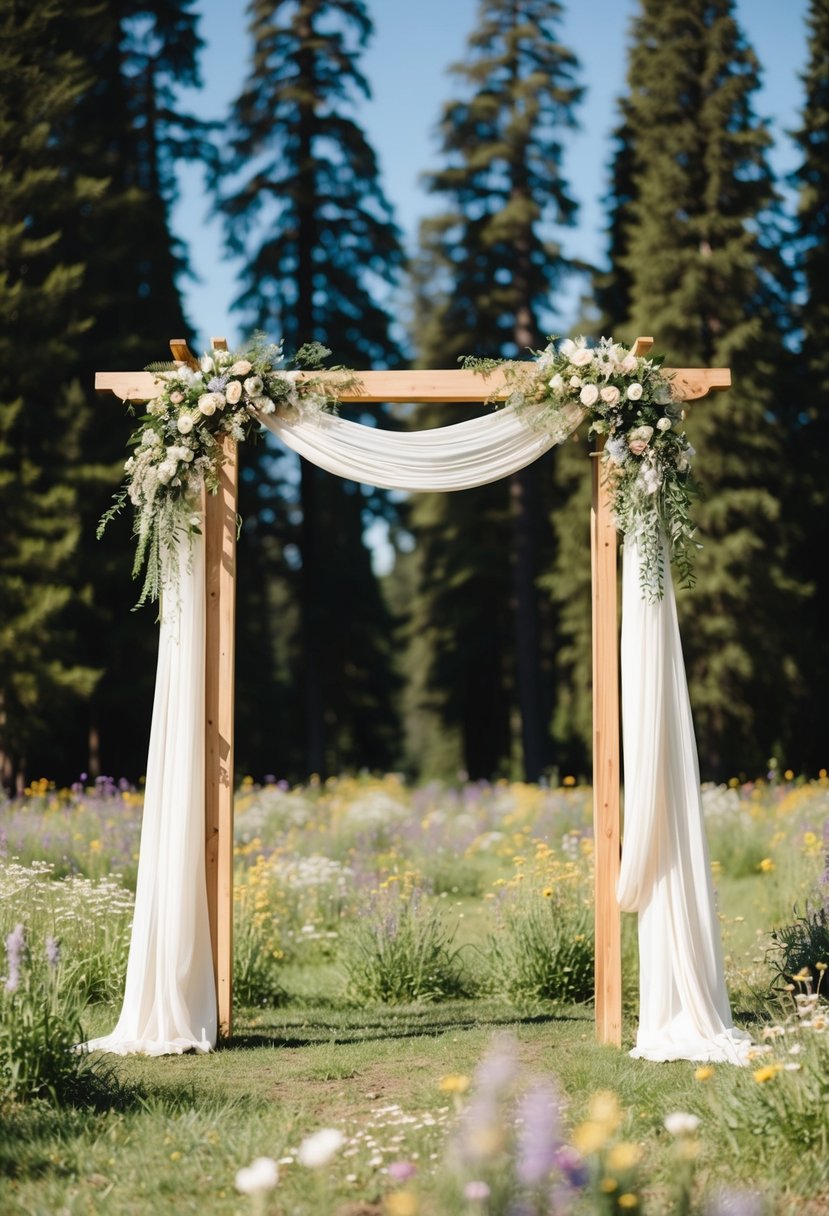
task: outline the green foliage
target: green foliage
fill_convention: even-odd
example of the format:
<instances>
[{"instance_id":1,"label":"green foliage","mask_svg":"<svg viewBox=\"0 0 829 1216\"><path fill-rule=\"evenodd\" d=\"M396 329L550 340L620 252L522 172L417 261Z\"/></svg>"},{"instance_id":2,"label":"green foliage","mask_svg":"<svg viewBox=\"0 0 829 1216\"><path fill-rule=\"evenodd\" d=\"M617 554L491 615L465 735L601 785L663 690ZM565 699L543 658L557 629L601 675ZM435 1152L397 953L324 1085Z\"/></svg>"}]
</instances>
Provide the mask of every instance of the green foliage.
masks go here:
<instances>
[{"instance_id":1,"label":"green foliage","mask_svg":"<svg viewBox=\"0 0 829 1216\"><path fill-rule=\"evenodd\" d=\"M229 249L243 259L242 288L236 304L249 324L282 335L289 351L317 341L333 349L335 358L359 368L399 359L386 309L378 302L378 283L394 284L403 265L403 253L373 151L353 114L368 87L358 63L373 29L363 0L333 0L297 5L284 0L257 0L249 6L250 68L227 125L226 152L216 169ZM242 473L240 510L245 522L240 538L240 617L251 622L246 645L240 649L240 689L256 686L256 693L239 700L240 764L259 773L272 763L273 722L280 739L280 772L297 777L337 771L344 766L388 767L397 762L396 681L392 658L392 622L379 590L362 532L373 518L396 519L396 510L385 493L364 491L301 461L298 497L292 461L267 441ZM255 622L278 606L281 638ZM269 724L263 729L263 697L269 709Z\"/></svg>"},{"instance_id":2,"label":"green foliage","mask_svg":"<svg viewBox=\"0 0 829 1216\"><path fill-rule=\"evenodd\" d=\"M283 955L274 939L273 929L259 920L243 905L239 905L238 910L249 914L236 916L234 931L233 960L233 990L234 1002L241 1007L275 1007L284 1003L286 996L281 980L281 962Z\"/></svg>"},{"instance_id":3,"label":"green foliage","mask_svg":"<svg viewBox=\"0 0 829 1216\"><path fill-rule=\"evenodd\" d=\"M594 947L591 910L577 904L569 897L551 889L547 892L535 891L519 898L508 898L499 910L499 931L489 939L488 952L491 962L491 986L522 1011L536 1012L548 1004L564 1005L592 1000L594 989Z\"/></svg>"},{"instance_id":4,"label":"green foliage","mask_svg":"<svg viewBox=\"0 0 829 1216\"><path fill-rule=\"evenodd\" d=\"M828 986L825 979L825 973L829 964L829 911L825 905L807 907L804 913L798 915L796 907L794 920L773 930L770 936L772 945L767 953L767 961L776 976L778 987L790 985L796 980L803 990L804 981L812 991L826 997Z\"/></svg>"},{"instance_id":5,"label":"green foliage","mask_svg":"<svg viewBox=\"0 0 829 1216\"><path fill-rule=\"evenodd\" d=\"M689 411L688 434L698 453L694 464L704 492L696 514L699 527L696 588L678 600L703 772L708 776L727 777L726 765L757 772L779 745L800 754L788 706L796 704L798 647L787 622L808 591L791 566L791 524L781 516L790 476L781 374L786 364L787 302L792 280L782 256L779 205L767 156L770 140L767 125L751 108L759 83L759 63L735 19L733 0L644 1L634 21L614 174L615 200L611 226L612 250L620 274L605 285L616 308L629 303L613 332L656 334L672 366L731 366L735 388L730 396L717 394Z\"/></svg>"},{"instance_id":6,"label":"green foliage","mask_svg":"<svg viewBox=\"0 0 829 1216\"><path fill-rule=\"evenodd\" d=\"M355 1001L377 1001L393 1005L418 1001L443 1001L469 995L469 983L463 972L460 949L453 946L455 933L448 929L439 908L424 903L416 893L402 896L396 891L380 895L342 935L340 962L347 980L347 994Z\"/></svg>"},{"instance_id":7,"label":"green foliage","mask_svg":"<svg viewBox=\"0 0 829 1216\"><path fill-rule=\"evenodd\" d=\"M84 1038L80 1017L83 1003L71 986L62 981L59 944L53 939L28 938L21 923L6 938L6 965L3 985L0 989L0 1099L21 1102L45 1096L56 1103L74 1101L82 1096L85 1082L94 1078L87 1058L75 1048Z\"/></svg>"}]
</instances>

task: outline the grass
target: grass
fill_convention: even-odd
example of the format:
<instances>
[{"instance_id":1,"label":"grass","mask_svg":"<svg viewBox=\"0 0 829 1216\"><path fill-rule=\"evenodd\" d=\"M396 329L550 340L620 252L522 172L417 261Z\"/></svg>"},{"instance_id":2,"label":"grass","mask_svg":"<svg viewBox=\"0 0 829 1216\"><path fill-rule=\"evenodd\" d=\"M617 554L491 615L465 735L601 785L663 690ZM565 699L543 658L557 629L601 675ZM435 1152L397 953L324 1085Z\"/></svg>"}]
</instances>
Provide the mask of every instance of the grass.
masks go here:
<instances>
[{"instance_id":1,"label":"grass","mask_svg":"<svg viewBox=\"0 0 829 1216\"><path fill-rule=\"evenodd\" d=\"M446 1205L447 1146L468 1096L445 1078L471 1078L496 1035L511 1034L525 1079L552 1076L562 1098L565 1133L580 1124L596 1091L613 1090L624 1112L619 1135L639 1146L647 1216L671 1213L678 1159L662 1122L676 1110L700 1116L694 1211L705 1212L705 1196L729 1185L760 1192L768 1214L826 1216L829 1194L829 1055L822 1030L787 1024L765 999L772 973L764 958L770 934L816 886L822 866L823 824L829 813L828 782L716 793L712 852L733 1007L757 1039L780 1022L780 1039L772 1043L781 1068L767 1081L724 1065L699 1081L690 1062L655 1065L595 1043L591 1007L542 1000L526 1014L487 988L487 941L504 914L519 912L528 887L542 900L550 876L582 906L589 890L590 842L586 791L538 791L530 787L474 787L462 792L407 791L396 782L346 781L301 791L243 789L238 803L240 907L252 960L260 948L268 952L262 984L278 981L279 1005L238 1009L233 1043L206 1057L106 1058L109 1080L83 1110L37 1102L0 1107L0 1212L9 1216L96 1213L130 1216L151 1212L247 1213L257 1209L233 1188L236 1172L259 1155L281 1160L279 1186L261 1209L275 1216L395 1216L395 1184L387 1169L395 1160L415 1163L419 1216L486 1210ZM58 892L55 874L31 880L16 870L1 891L0 926L5 934L18 918L50 932L60 912L67 964L84 949L84 976L123 969L121 934L107 940L97 910L111 896L100 884L101 825L117 820L120 858L131 858L138 823L130 791L65 797L39 784L27 805L10 807L7 817L27 856L36 856L36 837L48 830L61 849L60 873L91 878ZM379 894L420 890L425 908L439 909L465 961L477 998L388 1005L365 996L351 1005L341 959L348 929ZM340 1128L347 1142L329 1165L312 1172L295 1161L300 1140L322 1127ZM635 1034L636 980L635 919L624 917L625 1048ZM84 1032L90 1036L110 1030L118 1011L97 979L84 1016ZM785 1061L803 1062L803 1073L785 1071Z\"/></svg>"}]
</instances>

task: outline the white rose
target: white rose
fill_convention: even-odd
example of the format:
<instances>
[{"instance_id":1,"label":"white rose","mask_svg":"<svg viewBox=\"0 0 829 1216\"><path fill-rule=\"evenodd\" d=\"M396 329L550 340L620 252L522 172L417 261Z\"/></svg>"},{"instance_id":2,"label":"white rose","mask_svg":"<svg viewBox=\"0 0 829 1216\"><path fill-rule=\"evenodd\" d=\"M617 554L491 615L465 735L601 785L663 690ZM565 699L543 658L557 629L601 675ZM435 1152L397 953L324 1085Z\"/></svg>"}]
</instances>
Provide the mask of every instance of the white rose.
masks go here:
<instances>
[{"instance_id":1,"label":"white rose","mask_svg":"<svg viewBox=\"0 0 829 1216\"><path fill-rule=\"evenodd\" d=\"M241 360L234 363L229 370L230 375L235 376L247 376L253 368L250 362L246 360Z\"/></svg>"},{"instance_id":2,"label":"white rose","mask_svg":"<svg viewBox=\"0 0 829 1216\"><path fill-rule=\"evenodd\" d=\"M576 350L577 348L576 343L571 339L564 339L559 346L559 353L563 356L569 359Z\"/></svg>"},{"instance_id":3,"label":"white rose","mask_svg":"<svg viewBox=\"0 0 829 1216\"><path fill-rule=\"evenodd\" d=\"M633 374L638 368L638 358L632 354L628 354L620 363L620 370L625 374Z\"/></svg>"},{"instance_id":4,"label":"white rose","mask_svg":"<svg viewBox=\"0 0 829 1216\"><path fill-rule=\"evenodd\" d=\"M302 1141L298 1150L297 1156L300 1163L306 1167L315 1168L325 1165L343 1145L344 1139L342 1132L337 1129L328 1128L320 1130Z\"/></svg>"},{"instance_id":5,"label":"white rose","mask_svg":"<svg viewBox=\"0 0 829 1216\"><path fill-rule=\"evenodd\" d=\"M226 400L229 404L234 405L238 403L242 395L242 383L238 380L233 380L226 386L225 393Z\"/></svg>"},{"instance_id":6,"label":"white rose","mask_svg":"<svg viewBox=\"0 0 829 1216\"><path fill-rule=\"evenodd\" d=\"M185 435L191 432L194 424L192 417L188 414L184 414L177 420L177 429L181 435Z\"/></svg>"},{"instance_id":7,"label":"white rose","mask_svg":"<svg viewBox=\"0 0 829 1216\"><path fill-rule=\"evenodd\" d=\"M620 396L619 389L614 386L610 385L600 389L600 396L602 401L609 405L615 405L619 400Z\"/></svg>"},{"instance_id":8,"label":"white rose","mask_svg":"<svg viewBox=\"0 0 829 1216\"><path fill-rule=\"evenodd\" d=\"M661 417L656 424L658 430L663 433L671 429L672 423L670 419L666 417Z\"/></svg>"},{"instance_id":9,"label":"white rose","mask_svg":"<svg viewBox=\"0 0 829 1216\"><path fill-rule=\"evenodd\" d=\"M626 394L627 398L632 401L637 401L641 399L643 391L643 387L640 383L636 382L628 386Z\"/></svg>"},{"instance_id":10,"label":"white rose","mask_svg":"<svg viewBox=\"0 0 829 1216\"><path fill-rule=\"evenodd\" d=\"M599 391L596 385L592 384L587 384L581 389L580 396L580 400L582 404L588 407L593 406L599 398Z\"/></svg>"},{"instance_id":11,"label":"white rose","mask_svg":"<svg viewBox=\"0 0 829 1216\"><path fill-rule=\"evenodd\" d=\"M259 412L268 415L274 413L276 408L274 403L268 396L259 396L255 398L253 403Z\"/></svg>"},{"instance_id":12,"label":"white rose","mask_svg":"<svg viewBox=\"0 0 829 1216\"><path fill-rule=\"evenodd\" d=\"M221 394L213 393L208 393L201 396L198 402L198 409L203 415L208 417L213 415L220 404L223 406L225 402L224 398Z\"/></svg>"},{"instance_id":13,"label":"white rose","mask_svg":"<svg viewBox=\"0 0 829 1216\"><path fill-rule=\"evenodd\" d=\"M235 1184L236 1190L243 1194L252 1195L263 1194L274 1189L278 1183L279 1175L277 1162L267 1157L259 1157L254 1160L250 1166L239 1170L235 1177Z\"/></svg>"},{"instance_id":14,"label":"white rose","mask_svg":"<svg viewBox=\"0 0 829 1216\"><path fill-rule=\"evenodd\" d=\"M163 484L169 484L175 475L176 471L176 463L170 460L166 460L158 466L157 473L159 481Z\"/></svg>"},{"instance_id":15,"label":"white rose","mask_svg":"<svg viewBox=\"0 0 829 1216\"><path fill-rule=\"evenodd\" d=\"M262 394L263 387L263 382L260 376L248 377L244 382L244 387L245 393L253 399Z\"/></svg>"},{"instance_id":16,"label":"white rose","mask_svg":"<svg viewBox=\"0 0 829 1216\"><path fill-rule=\"evenodd\" d=\"M564 381L562 376L558 373L553 376L549 382L549 387L557 392L562 390L564 387Z\"/></svg>"},{"instance_id":17,"label":"white rose","mask_svg":"<svg viewBox=\"0 0 829 1216\"><path fill-rule=\"evenodd\" d=\"M184 400L184 394L178 391L175 391L170 394L170 399L171 403L176 404L181 404Z\"/></svg>"},{"instance_id":18,"label":"white rose","mask_svg":"<svg viewBox=\"0 0 829 1216\"><path fill-rule=\"evenodd\" d=\"M202 372L208 374L212 373L216 370L213 358L211 355L203 355L199 361L199 364Z\"/></svg>"},{"instance_id":19,"label":"white rose","mask_svg":"<svg viewBox=\"0 0 829 1216\"><path fill-rule=\"evenodd\" d=\"M582 384L582 381L580 377L575 375L570 378L569 383L569 387L574 388L580 388Z\"/></svg>"},{"instance_id":20,"label":"white rose","mask_svg":"<svg viewBox=\"0 0 829 1216\"><path fill-rule=\"evenodd\" d=\"M569 361L573 366L580 367L584 367L590 364L593 360L593 352L585 348L578 348L569 356Z\"/></svg>"}]
</instances>

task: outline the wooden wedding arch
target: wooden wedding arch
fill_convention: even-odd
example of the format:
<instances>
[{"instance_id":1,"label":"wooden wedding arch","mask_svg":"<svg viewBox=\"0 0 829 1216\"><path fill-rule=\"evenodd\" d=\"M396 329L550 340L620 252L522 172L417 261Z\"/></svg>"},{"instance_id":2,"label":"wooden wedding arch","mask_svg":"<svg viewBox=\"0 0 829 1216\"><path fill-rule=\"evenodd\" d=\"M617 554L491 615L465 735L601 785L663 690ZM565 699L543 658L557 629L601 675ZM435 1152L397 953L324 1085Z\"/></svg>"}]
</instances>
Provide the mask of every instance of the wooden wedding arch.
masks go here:
<instances>
[{"instance_id":1,"label":"wooden wedding arch","mask_svg":"<svg viewBox=\"0 0 829 1216\"><path fill-rule=\"evenodd\" d=\"M220 1035L228 1038L232 1029L234 717L235 586L237 519L238 461L237 444L227 438L218 494L205 496L206 587L205 713L205 855L210 927ZM607 484L600 475L600 460L592 460L591 549L593 672L593 763L595 867L595 1020L597 1041L621 1046L621 924L616 888L620 865L620 752L619 653L617 602L617 536ZM469 370L381 371L360 373L357 384L338 395L345 404L484 402L508 394L503 374L495 371L485 379ZM148 401L158 394L163 384L148 372L97 372L94 386L127 401ZM691 401L731 386L730 369L670 369L676 399ZM197 369L198 362L183 339L173 339L169 344L175 361ZM638 337L632 348L635 355L645 355L653 345L652 337ZM227 350L225 338L213 338L215 350ZM599 441L592 455L598 457L603 441Z\"/></svg>"}]
</instances>

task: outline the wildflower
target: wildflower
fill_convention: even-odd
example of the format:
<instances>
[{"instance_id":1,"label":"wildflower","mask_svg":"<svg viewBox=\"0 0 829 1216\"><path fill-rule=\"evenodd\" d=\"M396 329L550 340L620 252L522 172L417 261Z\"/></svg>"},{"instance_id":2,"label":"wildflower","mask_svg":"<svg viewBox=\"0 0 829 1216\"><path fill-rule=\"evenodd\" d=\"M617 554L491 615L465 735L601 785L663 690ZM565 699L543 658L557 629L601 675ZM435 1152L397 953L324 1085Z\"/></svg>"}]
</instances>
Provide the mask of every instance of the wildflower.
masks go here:
<instances>
[{"instance_id":1,"label":"wildflower","mask_svg":"<svg viewBox=\"0 0 829 1216\"><path fill-rule=\"evenodd\" d=\"M405 1182L412 1178L416 1173L417 1168L413 1162L404 1160L400 1160L391 1163L388 1168L389 1176L397 1183Z\"/></svg>"},{"instance_id":2,"label":"wildflower","mask_svg":"<svg viewBox=\"0 0 829 1216\"><path fill-rule=\"evenodd\" d=\"M416 1216L418 1205L415 1195L407 1191L397 1191L386 1196L384 1203L385 1209L388 1216Z\"/></svg>"},{"instance_id":3,"label":"wildflower","mask_svg":"<svg viewBox=\"0 0 829 1216\"><path fill-rule=\"evenodd\" d=\"M486 1182L478 1180L472 1180L467 1183L464 1188L464 1197L470 1201L484 1201L490 1196L490 1188Z\"/></svg>"},{"instance_id":4,"label":"wildflower","mask_svg":"<svg viewBox=\"0 0 829 1216\"><path fill-rule=\"evenodd\" d=\"M757 868L763 873L771 873L776 867L774 861L770 858L767 857L762 859Z\"/></svg>"},{"instance_id":5,"label":"wildflower","mask_svg":"<svg viewBox=\"0 0 829 1216\"><path fill-rule=\"evenodd\" d=\"M25 932L22 923L18 923L12 932L6 938L6 946L8 969L8 974L5 984L5 991L10 992L16 991L19 985L20 977L20 968L25 952Z\"/></svg>"},{"instance_id":6,"label":"wildflower","mask_svg":"<svg viewBox=\"0 0 829 1216\"><path fill-rule=\"evenodd\" d=\"M631 1169L641 1161L642 1151L640 1146L630 1142L622 1141L612 1147L607 1156L607 1167L614 1172L623 1172Z\"/></svg>"},{"instance_id":7,"label":"wildflower","mask_svg":"<svg viewBox=\"0 0 829 1216\"><path fill-rule=\"evenodd\" d=\"M553 894L553 887L547 887L543 889L542 894L544 898L551 898Z\"/></svg>"},{"instance_id":8,"label":"wildflower","mask_svg":"<svg viewBox=\"0 0 829 1216\"><path fill-rule=\"evenodd\" d=\"M518 1108L518 1114L521 1120L518 1141L516 1174L520 1182L529 1186L535 1186L548 1176L555 1163L555 1154L561 1143L559 1128L560 1101L550 1085L539 1083L522 1098Z\"/></svg>"},{"instance_id":9,"label":"wildflower","mask_svg":"<svg viewBox=\"0 0 829 1216\"><path fill-rule=\"evenodd\" d=\"M299 1162L303 1165L310 1168L318 1168L328 1163L342 1146L344 1142L344 1136L338 1129L326 1128L319 1131L304 1139L300 1145L297 1155Z\"/></svg>"},{"instance_id":10,"label":"wildflower","mask_svg":"<svg viewBox=\"0 0 829 1216\"><path fill-rule=\"evenodd\" d=\"M605 1125L593 1120L587 1120L576 1127L572 1134L573 1145L583 1157L599 1151L607 1144L610 1133Z\"/></svg>"},{"instance_id":11,"label":"wildflower","mask_svg":"<svg viewBox=\"0 0 829 1216\"><path fill-rule=\"evenodd\" d=\"M47 935L45 941L45 953L49 966L53 969L57 967L60 961L60 945L58 941L50 935Z\"/></svg>"},{"instance_id":12,"label":"wildflower","mask_svg":"<svg viewBox=\"0 0 829 1216\"><path fill-rule=\"evenodd\" d=\"M770 1064L754 1071L753 1076L755 1082L762 1084L774 1078L782 1069L782 1065L778 1064Z\"/></svg>"},{"instance_id":13,"label":"wildflower","mask_svg":"<svg viewBox=\"0 0 829 1216\"><path fill-rule=\"evenodd\" d=\"M564 1145L556 1152L554 1164L568 1184L575 1189L581 1188L587 1183L589 1174L582 1156L572 1146Z\"/></svg>"},{"instance_id":14,"label":"wildflower","mask_svg":"<svg viewBox=\"0 0 829 1216\"><path fill-rule=\"evenodd\" d=\"M619 1207L623 1209L630 1210L638 1206L638 1199L636 1195L630 1192L626 1192L619 1196L617 1202Z\"/></svg>"},{"instance_id":15,"label":"wildflower","mask_svg":"<svg viewBox=\"0 0 829 1216\"><path fill-rule=\"evenodd\" d=\"M270 1157L259 1157L254 1160L251 1165L238 1171L235 1178L235 1187L241 1194L254 1195L263 1194L275 1188L278 1182L279 1173L277 1163Z\"/></svg>"},{"instance_id":16,"label":"wildflower","mask_svg":"<svg viewBox=\"0 0 829 1216\"><path fill-rule=\"evenodd\" d=\"M469 1089L470 1084L470 1080L468 1076L461 1074L448 1074L440 1079L438 1088L444 1093L463 1094Z\"/></svg>"},{"instance_id":17,"label":"wildflower","mask_svg":"<svg viewBox=\"0 0 829 1216\"><path fill-rule=\"evenodd\" d=\"M714 1074L714 1068L709 1065L704 1065L697 1068L694 1073L695 1080L703 1082L709 1080Z\"/></svg>"},{"instance_id":18,"label":"wildflower","mask_svg":"<svg viewBox=\"0 0 829 1216\"><path fill-rule=\"evenodd\" d=\"M697 1130L701 1120L695 1115L682 1112L674 1112L666 1117L664 1121L664 1125L669 1134L676 1137L688 1135L693 1135Z\"/></svg>"},{"instance_id":19,"label":"wildflower","mask_svg":"<svg viewBox=\"0 0 829 1216\"><path fill-rule=\"evenodd\" d=\"M571 787L576 785L576 780L575 776L571 775L566 775L563 779L562 784L567 787Z\"/></svg>"}]
</instances>

